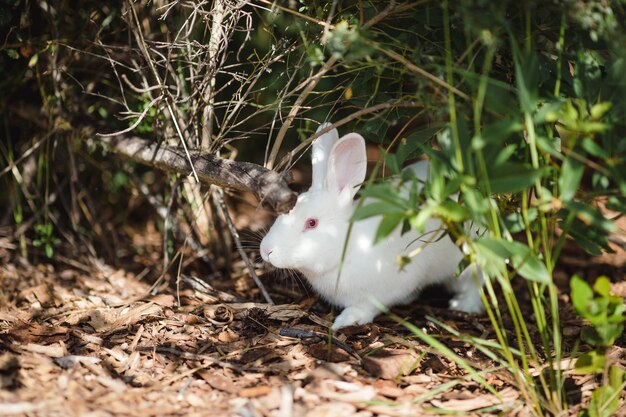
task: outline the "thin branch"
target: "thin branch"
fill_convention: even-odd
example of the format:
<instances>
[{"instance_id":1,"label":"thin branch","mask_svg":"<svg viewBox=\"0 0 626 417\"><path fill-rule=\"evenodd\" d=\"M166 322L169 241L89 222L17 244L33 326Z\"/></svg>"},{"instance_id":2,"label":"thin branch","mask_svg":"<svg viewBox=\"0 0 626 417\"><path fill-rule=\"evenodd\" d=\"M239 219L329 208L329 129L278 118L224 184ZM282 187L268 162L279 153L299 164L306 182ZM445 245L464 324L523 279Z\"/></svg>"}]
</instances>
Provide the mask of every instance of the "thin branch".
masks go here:
<instances>
[{"instance_id":1,"label":"thin branch","mask_svg":"<svg viewBox=\"0 0 626 417\"><path fill-rule=\"evenodd\" d=\"M136 121L132 125L127 128L120 131L115 132L111 133L96 133L97 136L107 137L118 136L131 131L137 127L141 123L145 116L148 112L156 103L158 101L162 99L164 95L160 95L154 99L148 104L144 110L138 117Z\"/></svg>"},{"instance_id":2,"label":"thin branch","mask_svg":"<svg viewBox=\"0 0 626 417\"><path fill-rule=\"evenodd\" d=\"M271 305L275 304L263 284L258 277L252 264L249 258L245 252L242 246L237 229L236 228L229 213L224 200L221 189L216 188L213 194L222 212L222 214L226 221L231 234L234 240L238 251L257 286L260 290L266 302Z\"/></svg>"},{"instance_id":3,"label":"thin branch","mask_svg":"<svg viewBox=\"0 0 626 417\"><path fill-rule=\"evenodd\" d=\"M403 65L411 71L418 74L440 86L451 91L458 96L466 100L469 100L469 96L448 83L423 69L410 61L403 56L393 51L382 47L376 42L366 42L378 51L384 54Z\"/></svg>"},{"instance_id":4,"label":"thin branch","mask_svg":"<svg viewBox=\"0 0 626 417\"><path fill-rule=\"evenodd\" d=\"M324 27L334 28L334 26L328 22L323 21L301 13L293 9L286 7L282 6L275 1L263 0L258 0L259 2L264 3L269 5L273 8L275 8L287 13L292 14L298 17L309 21ZM252 6L259 7L252 2L248 3Z\"/></svg>"},{"instance_id":5,"label":"thin branch","mask_svg":"<svg viewBox=\"0 0 626 417\"><path fill-rule=\"evenodd\" d=\"M212 15L211 30L208 48L209 75L209 82L203 97L205 105L202 114L202 120L201 149L209 151L210 147L213 129L214 97L215 77L218 65L218 58L219 48L223 32L222 23L225 12L224 0L215 0L213 8Z\"/></svg>"},{"instance_id":6,"label":"thin branch","mask_svg":"<svg viewBox=\"0 0 626 417\"><path fill-rule=\"evenodd\" d=\"M165 102L171 118L172 122L187 156L189 157L189 151L182 130L186 130L186 128L181 130L179 124L181 123L178 119L178 113L174 111L171 101L171 97L168 90L165 88L149 52L141 29L141 25L133 4L130 0L127 0L127 5L131 13L133 22L136 28L134 32L138 45L144 56L158 85L162 88L162 92L167 95ZM192 172L196 182L200 182L198 176L192 163L191 165Z\"/></svg>"},{"instance_id":7,"label":"thin branch","mask_svg":"<svg viewBox=\"0 0 626 417\"><path fill-rule=\"evenodd\" d=\"M412 101L393 101L378 104L355 112L339 120L321 131L317 132L308 139L286 154L275 169L280 170L288 165L289 161L293 160L294 156L306 149L315 139L333 129L341 126L353 120L368 114L391 108L406 107L422 107L423 104Z\"/></svg>"},{"instance_id":8,"label":"thin branch","mask_svg":"<svg viewBox=\"0 0 626 417\"><path fill-rule=\"evenodd\" d=\"M268 169L272 169L285 136L292 123L305 100L317 85L323 76L333 67L337 60L336 56L333 55L327 60L319 71L312 77L310 79L306 87L298 97L290 111L283 125L278 133L270 154L267 164Z\"/></svg>"}]
</instances>

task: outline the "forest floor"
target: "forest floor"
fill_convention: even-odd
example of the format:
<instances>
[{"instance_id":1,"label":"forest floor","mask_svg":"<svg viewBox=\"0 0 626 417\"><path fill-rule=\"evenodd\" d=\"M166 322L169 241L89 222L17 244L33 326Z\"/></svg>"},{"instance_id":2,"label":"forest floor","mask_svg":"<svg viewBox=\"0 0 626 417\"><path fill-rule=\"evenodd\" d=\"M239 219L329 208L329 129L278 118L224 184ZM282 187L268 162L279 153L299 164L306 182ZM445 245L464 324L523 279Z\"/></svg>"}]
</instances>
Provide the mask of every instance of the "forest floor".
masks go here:
<instances>
[{"instance_id":1,"label":"forest floor","mask_svg":"<svg viewBox=\"0 0 626 417\"><path fill-rule=\"evenodd\" d=\"M9 238L11 230L0 230L0 416L15 415L42 416L136 416L195 415L255 417L326 416L424 416L445 414L530 416L530 411L511 375L470 345L452 337L440 324L444 324L462 333L495 340L495 335L486 316L470 316L445 310L446 298L439 288L430 290L411 306L394 309L394 313L424 329L470 363L499 392L497 396L480 387L453 361L419 341L407 328L382 315L372 324L344 329L329 339L328 326L332 321L334 311L298 283L266 275L261 277L277 304L266 305L241 261L234 261L231 274L204 276L181 275L167 280L153 291L146 272L160 263L158 255L140 257L145 269L114 267L94 258L56 256L54 263L27 262L16 255L17 248ZM574 315L569 304L567 282L574 272L589 279L605 273L613 279L613 292L626 296L626 253L616 245L616 253L592 259L569 247L555 276L561 293L566 379L570 415L576 415L601 380L589 375L576 375L572 369L574 352L588 349L578 340L583 323ZM156 246L161 238L154 227L137 232L136 251L142 247L149 253L151 240ZM626 339L623 335L607 354L616 362L626 367ZM524 302L524 283L520 284L520 297L526 316L531 317L530 303ZM539 342L537 329L530 324L531 336ZM623 393L619 413L626 415Z\"/></svg>"}]
</instances>

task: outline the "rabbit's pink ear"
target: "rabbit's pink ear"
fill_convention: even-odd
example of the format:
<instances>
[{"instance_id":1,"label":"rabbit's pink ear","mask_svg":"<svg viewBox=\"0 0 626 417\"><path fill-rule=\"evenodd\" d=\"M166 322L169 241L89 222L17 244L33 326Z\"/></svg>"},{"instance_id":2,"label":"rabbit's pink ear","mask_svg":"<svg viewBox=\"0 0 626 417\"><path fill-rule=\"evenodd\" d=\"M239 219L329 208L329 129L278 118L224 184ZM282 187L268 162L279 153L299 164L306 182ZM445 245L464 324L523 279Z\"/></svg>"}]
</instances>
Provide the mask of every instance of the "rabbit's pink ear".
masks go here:
<instances>
[{"instance_id":1,"label":"rabbit's pink ear","mask_svg":"<svg viewBox=\"0 0 626 417\"><path fill-rule=\"evenodd\" d=\"M351 133L342 137L334 146L331 151L328 168L327 181L327 186L329 190L336 191L339 195L340 204L349 204L352 200L365 179L367 160L365 142L362 136L356 133Z\"/></svg>"},{"instance_id":2,"label":"rabbit's pink ear","mask_svg":"<svg viewBox=\"0 0 626 417\"><path fill-rule=\"evenodd\" d=\"M326 178L328 161L332 147L339 140L338 132L336 129L332 129L314 140L312 147L312 184L311 188L324 188ZM317 129L316 133L328 128L332 125L329 123L323 123Z\"/></svg>"}]
</instances>

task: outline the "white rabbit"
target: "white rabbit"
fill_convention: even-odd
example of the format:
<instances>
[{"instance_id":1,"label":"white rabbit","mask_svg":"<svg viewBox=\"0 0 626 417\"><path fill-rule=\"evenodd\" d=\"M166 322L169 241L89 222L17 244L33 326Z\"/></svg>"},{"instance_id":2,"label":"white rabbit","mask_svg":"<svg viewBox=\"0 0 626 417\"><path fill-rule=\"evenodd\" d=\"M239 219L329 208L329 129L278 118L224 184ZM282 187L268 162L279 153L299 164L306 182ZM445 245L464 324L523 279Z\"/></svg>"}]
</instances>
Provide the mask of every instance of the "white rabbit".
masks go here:
<instances>
[{"instance_id":1,"label":"white rabbit","mask_svg":"<svg viewBox=\"0 0 626 417\"><path fill-rule=\"evenodd\" d=\"M453 276L463 255L447 234L442 237L441 222L435 219L428 220L423 234L412 230L402 236L399 227L386 240L374 245L374 236L381 218L377 216L354 222L344 257L343 252L350 221L357 203L353 199L365 179L367 158L364 139L358 133L350 133L339 139L337 130L333 129L316 139L313 144L312 163L312 185L308 191L299 195L296 205L289 213L279 216L261 243L260 249L263 260L278 268L288 268L300 271L316 291L332 304L345 308L331 326L335 330L349 325L370 323L380 311L372 301L374 299L387 307L411 301L424 286L436 283L445 283L455 295L450 302L450 308L470 313L479 313L484 309L480 296L482 274L478 268L470 266L458 277ZM396 261L397 255L409 252L424 244L423 250L401 271ZM430 163L423 161L412 166L420 180L427 180ZM330 124L322 124L317 131L327 128Z\"/></svg>"}]
</instances>

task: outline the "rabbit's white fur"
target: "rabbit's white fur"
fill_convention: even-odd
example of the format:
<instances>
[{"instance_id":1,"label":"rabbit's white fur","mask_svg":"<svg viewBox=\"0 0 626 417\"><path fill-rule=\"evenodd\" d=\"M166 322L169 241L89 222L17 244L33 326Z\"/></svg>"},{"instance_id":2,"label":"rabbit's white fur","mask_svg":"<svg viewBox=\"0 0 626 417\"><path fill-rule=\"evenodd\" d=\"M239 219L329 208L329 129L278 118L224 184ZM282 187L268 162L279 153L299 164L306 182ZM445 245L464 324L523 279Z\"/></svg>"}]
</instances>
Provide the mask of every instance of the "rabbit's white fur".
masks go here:
<instances>
[{"instance_id":1,"label":"rabbit's white fur","mask_svg":"<svg viewBox=\"0 0 626 417\"><path fill-rule=\"evenodd\" d=\"M481 271L471 265L458 277L453 276L464 254L447 235L442 237L441 224L437 219L428 220L424 234L411 231L401 236L400 227L381 243L374 245L374 236L381 218L377 216L354 222L344 257L343 252L350 220L357 203L352 199L365 179L366 161L365 142L359 134L351 133L339 139L337 130L333 129L313 142L313 183L309 190L299 196L296 205L289 213L279 216L261 243L261 254L263 259L278 268L296 269L305 276L313 288L331 303L345 308L334 322L332 329L371 322L379 312L372 299L388 307L410 302L425 285L444 282L455 295L450 302L450 308L471 313L481 312L483 307L480 296ZM422 251L401 271L396 261L398 255L407 253L424 244ZM422 181L428 180L429 162L421 161L411 167ZM322 124L317 131L327 128L329 124ZM307 225L312 218L316 226Z\"/></svg>"}]
</instances>

